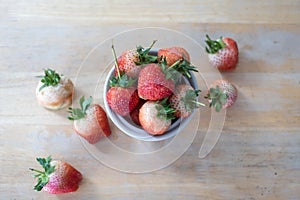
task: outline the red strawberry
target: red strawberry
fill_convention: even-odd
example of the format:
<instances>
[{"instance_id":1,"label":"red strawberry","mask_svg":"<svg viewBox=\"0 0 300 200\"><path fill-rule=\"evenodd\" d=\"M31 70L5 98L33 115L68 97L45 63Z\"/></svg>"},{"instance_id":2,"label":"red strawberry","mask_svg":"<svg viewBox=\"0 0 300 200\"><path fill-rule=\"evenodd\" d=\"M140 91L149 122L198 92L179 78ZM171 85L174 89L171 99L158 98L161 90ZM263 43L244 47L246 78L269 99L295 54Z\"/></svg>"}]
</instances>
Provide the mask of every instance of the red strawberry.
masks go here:
<instances>
[{"instance_id":1,"label":"red strawberry","mask_svg":"<svg viewBox=\"0 0 300 200\"><path fill-rule=\"evenodd\" d=\"M158 57L151 55L148 54L151 49L155 43L157 41L153 41L149 48L145 49L142 46L138 46L137 49L128 50L122 53L120 57L118 59L118 66L121 73L124 72L127 76L132 77L137 77L139 73L142 68L143 64L147 64L155 61ZM118 72L117 67L115 65L116 69L115 75L118 76Z\"/></svg>"},{"instance_id":2,"label":"red strawberry","mask_svg":"<svg viewBox=\"0 0 300 200\"><path fill-rule=\"evenodd\" d=\"M113 77L110 81L110 86L111 86L106 95L106 99L109 106L113 111L122 116L130 115L128 114L135 108L139 101L139 99L138 94L136 88L132 86L135 84L136 80L128 77L126 73L120 72L120 71L115 52L114 47L112 44L112 49L115 60L115 64L117 71L117 77Z\"/></svg>"},{"instance_id":3,"label":"red strawberry","mask_svg":"<svg viewBox=\"0 0 300 200\"><path fill-rule=\"evenodd\" d=\"M140 108L139 113L139 120L141 125L145 131L152 135L160 135L165 133L171 125L171 120L174 119L174 114L175 110L169 107L167 103L167 98L160 102L150 101L148 101Z\"/></svg>"},{"instance_id":4,"label":"red strawberry","mask_svg":"<svg viewBox=\"0 0 300 200\"><path fill-rule=\"evenodd\" d=\"M229 38L221 38L215 41L210 39L208 35L206 35L207 39L206 41L205 41L207 45L206 50L208 54L209 60L212 65L218 69L222 71L231 70L235 69L238 62L238 57L239 53L237 44L233 39Z\"/></svg>"},{"instance_id":5,"label":"red strawberry","mask_svg":"<svg viewBox=\"0 0 300 200\"><path fill-rule=\"evenodd\" d=\"M209 91L206 97L209 101L210 103L210 107L215 107L216 111L219 112L223 107L223 109L231 107L235 102L237 99L237 88L233 84L226 80L215 80L210 87Z\"/></svg>"},{"instance_id":6,"label":"red strawberry","mask_svg":"<svg viewBox=\"0 0 300 200\"><path fill-rule=\"evenodd\" d=\"M138 82L138 94L140 98L147 100L159 100L167 97L171 95L175 87L175 85L174 81L170 76L167 80L167 77L162 67L157 64L152 63L147 65L140 71Z\"/></svg>"},{"instance_id":7,"label":"red strawberry","mask_svg":"<svg viewBox=\"0 0 300 200\"><path fill-rule=\"evenodd\" d=\"M92 96L86 100L85 100L83 96L80 100L80 109L78 108L69 108L69 111L71 115L68 117L70 120L74 120L74 129L76 133L88 141L89 143L94 144L98 142L101 138L109 136L111 132L107 116L104 110L100 105L96 104L90 105L92 100Z\"/></svg>"},{"instance_id":8,"label":"red strawberry","mask_svg":"<svg viewBox=\"0 0 300 200\"><path fill-rule=\"evenodd\" d=\"M139 111L142 106L146 101L145 101L141 99L138 104L132 111L131 113L130 111L130 115L131 119L135 124L140 126L141 125L139 119Z\"/></svg>"},{"instance_id":9,"label":"red strawberry","mask_svg":"<svg viewBox=\"0 0 300 200\"><path fill-rule=\"evenodd\" d=\"M172 47L168 48L165 48L159 49L158 54L158 61L161 62L165 57L168 66L169 66L173 65L176 61L181 60L181 61L185 59L186 61L190 62L190 57L188 53L184 48L180 47Z\"/></svg>"},{"instance_id":10,"label":"red strawberry","mask_svg":"<svg viewBox=\"0 0 300 200\"><path fill-rule=\"evenodd\" d=\"M137 105L139 101L138 93L136 89L133 87L128 88L118 87L111 87L107 93L106 98L108 104L113 111L122 116L125 116L129 114Z\"/></svg>"},{"instance_id":11,"label":"red strawberry","mask_svg":"<svg viewBox=\"0 0 300 200\"><path fill-rule=\"evenodd\" d=\"M35 185L34 190L39 191L43 190L51 194L57 194L73 192L77 190L79 186L79 184L82 179L82 174L69 164L65 162L61 161L52 161L51 157L50 156L47 158L37 158L36 160L41 164L44 169L44 172L42 171L30 168L30 170L36 172L35 178L38 178L38 183Z\"/></svg>"},{"instance_id":12,"label":"red strawberry","mask_svg":"<svg viewBox=\"0 0 300 200\"><path fill-rule=\"evenodd\" d=\"M201 104L203 106L205 105L197 101L197 97L200 91L201 90L195 90L192 86L185 84L181 84L177 86L176 87L174 93L170 98L169 101L171 105L171 107L175 109L177 111L174 113L175 117L180 117L184 118L188 117L192 113L194 109L198 108Z\"/></svg>"}]
</instances>

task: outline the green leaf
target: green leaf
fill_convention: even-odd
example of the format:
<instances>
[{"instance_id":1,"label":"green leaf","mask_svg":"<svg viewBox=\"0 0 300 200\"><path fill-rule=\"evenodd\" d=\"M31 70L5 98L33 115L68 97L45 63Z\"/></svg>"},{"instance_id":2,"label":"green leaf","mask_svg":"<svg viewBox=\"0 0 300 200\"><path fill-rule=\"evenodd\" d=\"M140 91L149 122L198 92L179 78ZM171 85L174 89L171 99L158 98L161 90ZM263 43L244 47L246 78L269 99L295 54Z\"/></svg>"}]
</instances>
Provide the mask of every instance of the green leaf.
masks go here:
<instances>
[{"instance_id":1,"label":"green leaf","mask_svg":"<svg viewBox=\"0 0 300 200\"><path fill-rule=\"evenodd\" d=\"M118 78L118 82L115 86L115 87L119 87L118 86L123 88L127 88L130 87L136 83L137 79L132 78L128 77L125 73L123 73L120 78L119 80Z\"/></svg>"},{"instance_id":2,"label":"green leaf","mask_svg":"<svg viewBox=\"0 0 300 200\"><path fill-rule=\"evenodd\" d=\"M170 120L175 119L174 113L177 111L169 105L171 104L168 102L168 98L163 98L165 99L156 102L156 106L155 106L158 112L157 115L157 117L163 120Z\"/></svg>"},{"instance_id":3,"label":"green leaf","mask_svg":"<svg viewBox=\"0 0 300 200\"><path fill-rule=\"evenodd\" d=\"M160 66L162 67L163 71L165 74L170 73L172 77L173 75L174 77L175 84L178 79L179 75L183 75L187 77L187 78L191 78L191 75L190 71L193 71L198 72L198 71L195 66L192 66L189 61L188 61L184 58L182 59L184 60L178 60L170 66L167 65L166 57L163 57L159 60L161 60ZM184 55L182 56L184 57Z\"/></svg>"},{"instance_id":4,"label":"green leaf","mask_svg":"<svg viewBox=\"0 0 300 200\"><path fill-rule=\"evenodd\" d=\"M38 78L42 78L41 81L43 83L44 83L39 89L40 92L43 88L50 86L55 86L60 82L61 78L59 74L55 72L56 71L51 69L47 68L49 69L44 69L44 76L35 76Z\"/></svg>"},{"instance_id":5,"label":"green leaf","mask_svg":"<svg viewBox=\"0 0 300 200\"><path fill-rule=\"evenodd\" d=\"M176 65L176 64L173 65L169 67L167 64L165 56L162 61L159 65L161 68L163 73L164 73L167 80L170 79L172 79L173 80L175 84L179 82L181 78L181 74L179 73L177 73L179 72L172 67Z\"/></svg>"},{"instance_id":6,"label":"green leaf","mask_svg":"<svg viewBox=\"0 0 300 200\"><path fill-rule=\"evenodd\" d=\"M191 63L184 58L182 62L176 67L175 68L178 72L184 75L189 78L191 78L190 70L191 71L198 72L198 71L195 66L191 65Z\"/></svg>"},{"instance_id":7,"label":"green leaf","mask_svg":"<svg viewBox=\"0 0 300 200\"><path fill-rule=\"evenodd\" d=\"M136 65L142 65L152 63L156 61L157 61L157 56L151 55L149 55L149 53L152 47L153 47L157 40L154 40L151 45L147 48L145 49L141 46L137 46L136 49L139 56L139 62L135 62Z\"/></svg>"},{"instance_id":8,"label":"green leaf","mask_svg":"<svg viewBox=\"0 0 300 200\"><path fill-rule=\"evenodd\" d=\"M190 89L191 90L187 90L185 96L182 97L181 100L184 104L185 108L187 111L191 111L195 109L200 107L201 106L205 106L204 104L198 101L197 102L197 98L200 92L201 92L200 90L196 90Z\"/></svg>"},{"instance_id":9,"label":"green leaf","mask_svg":"<svg viewBox=\"0 0 300 200\"><path fill-rule=\"evenodd\" d=\"M84 96L82 96L79 101L79 103L82 111L83 109L84 111L83 107L83 103L85 99L84 100Z\"/></svg>"},{"instance_id":10,"label":"green leaf","mask_svg":"<svg viewBox=\"0 0 300 200\"><path fill-rule=\"evenodd\" d=\"M42 164L43 168L45 168L46 160L45 158L36 158L36 159L40 164L41 166Z\"/></svg>"},{"instance_id":11,"label":"green leaf","mask_svg":"<svg viewBox=\"0 0 300 200\"><path fill-rule=\"evenodd\" d=\"M117 87L119 83L118 84L119 80L117 76L116 78L115 76L111 78L110 82L110 86L113 87Z\"/></svg>"},{"instance_id":12,"label":"green leaf","mask_svg":"<svg viewBox=\"0 0 300 200\"><path fill-rule=\"evenodd\" d=\"M91 96L87 99L85 101L83 96L83 103L82 101L81 106L83 112L84 114L91 103L92 101L92 97Z\"/></svg>"},{"instance_id":13,"label":"green leaf","mask_svg":"<svg viewBox=\"0 0 300 200\"><path fill-rule=\"evenodd\" d=\"M224 93L223 92L220 96L219 101L220 99L221 104L225 104L227 101L227 95Z\"/></svg>"},{"instance_id":14,"label":"green leaf","mask_svg":"<svg viewBox=\"0 0 300 200\"><path fill-rule=\"evenodd\" d=\"M221 109L222 107L222 104L219 102L218 102L215 104L215 108L218 113Z\"/></svg>"},{"instance_id":15,"label":"green leaf","mask_svg":"<svg viewBox=\"0 0 300 200\"><path fill-rule=\"evenodd\" d=\"M217 112L219 112L222 108L227 102L228 95L221 90L219 86L214 87L216 88L211 88L209 89L209 93L204 97L209 100L210 100L210 107L214 107Z\"/></svg>"},{"instance_id":16,"label":"green leaf","mask_svg":"<svg viewBox=\"0 0 300 200\"><path fill-rule=\"evenodd\" d=\"M49 166L51 167L47 168L46 173L48 175L52 174L55 170L55 166Z\"/></svg>"},{"instance_id":17,"label":"green leaf","mask_svg":"<svg viewBox=\"0 0 300 200\"><path fill-rule=\"evenodd\" d=\"M216 88L210 88L209 92L210 90L210 95L214 95L216 92Z\"/></svg>"},{"instance_id":18,"label":"green leaf","mask_svg":"<svg viewBox=\"0 0 300 200\"><path fill-rule=\"evenodd\" d=\"M42 189L49 181L49 175L55 171L55 166L51 166L51 162L52 160L50 155L49 157L45 158L36 158L36 159L42 166L44 170L45 171L41 171L34 169L30 168L30 170L35 172L38 173L33 176L36 178L38 178L38 182L37 183L34 187L34 190L38 191L42 190Z\"/></svg>"},{"instance_id":19,"label":"green leaf","mask_svg":"<svg viewBox=\"0 0 300 200\"><path fill-rule=\"evenodd\" d=\"M73 120L77 120L81 119L85 117L85 113L83 113L83 111L81 109L77 108L74 109L73 108L70 116L70 118Z\"/></svg>"},{"instance_id":20,"label":"green leaf","mask_svg":"<svg viewBox=\"0 0 300 200\"><path fill-rule=\"evenodd\" d=\"M37 184L34 186L34 190L39 191L43 190L42 189L46 184L45 185L42 178L39 178Z\"/></svg>"},{"instance_id":21,"label":"green leaf","mask_svg":"<svg viewBox=\"0 0 300 200\"><path fill-rule=\"evenodd\" d=\"M206 49L206 52L210 54L214 54L216 53L221 49L225 48L226 46L226 45L223 41L221 36L220 38L216 40L212 40L207 34L206 37L207 39L205 41L207 45L205 49Z\"/></svg>"},{"instance_id":22,"label":"green leaf","mask_svg":"<svg viewBox=\"0 0 300 200\"><path fill-rule=\"evenodd\" d=\"M70 114L68 117L69 120L78 120L84 118L86 115L86 111L92 102L92 98L91 96L87 99L85 100L84 96L82 96L79 101L80 107L81 108L68 108L68 111Z\"/></svg>"}]
</instances>

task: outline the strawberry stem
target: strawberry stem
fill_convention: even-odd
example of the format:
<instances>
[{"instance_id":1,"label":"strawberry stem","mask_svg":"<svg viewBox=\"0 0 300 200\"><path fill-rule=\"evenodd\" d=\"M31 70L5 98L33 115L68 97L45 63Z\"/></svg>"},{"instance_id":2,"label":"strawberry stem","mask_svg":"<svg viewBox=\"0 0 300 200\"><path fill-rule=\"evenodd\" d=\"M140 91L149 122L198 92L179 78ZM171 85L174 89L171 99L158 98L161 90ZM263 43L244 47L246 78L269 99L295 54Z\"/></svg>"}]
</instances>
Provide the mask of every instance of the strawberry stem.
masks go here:
<instances>
[{"instance_id":1,"label":"strawberry stem","mask_svg":"<svg viewBox=\"0 0 300 200\"><path fill-rule=\"evenodd\" d=\"M114 61L116 66L118 77L120 80L121 78L121 76L119 67L117 58L114 46L113 41L112 39L112 52L114 57Z\"/></svg>"},{"instance_id":2,"label":"strawberry stem","mask_svg":"<svg viewBox=\"0 0 300 200\"><path fill-rule=\"evenodd\" d=\"M177 66L181 61L182 60L178 60L169 67L167 68L171 69Z\"/></svg>"},{"instance_id":3,"label":"strawberry stem","mask_svg":"<svg viewBox=\"0 0 300 200\"><path fill-rule=\"evenodd\" d=\"M205 104L198 101L191 101L194 103L201 106L205 107L206 105Z\"/></svg>"},{"instance_id":4,"label":"strawberry stem","mask_svg":"<svg viewBox=\"0 0 300 200\"><path fill-rule=\"evenodd\" d=\"M150 50L154 45L157 41L158 40L153 40L152 44L150 45L148 49Z\"/></svg>"},{"instance_id":5,"label":"strawberry stem","mask_svg":"<svg viewBox=\"0 0 300 200\"><path fill-rule=\"evenodd\" d=\"M42 171L31 168L28 169L35 172L36 172L40 174L45 174L45 172L42 172Z\"/></svg>"},{"instance_id":6,"label":"strawberry stem","mask_svg":"<svg viewBox=\"0 0 300 200\"><path fill-rule=\"evenodd\" d=\"M117 71L117 77L112 77L112 79L110 81L110 86L113 87L117 87L128 88L135 84L136 80L136 79L131 78L126 75L125 72L126 71L120 71L116 54L114 46L112 40L112 51L114 58L115 64Z\"/></svg>"}]
</instances>

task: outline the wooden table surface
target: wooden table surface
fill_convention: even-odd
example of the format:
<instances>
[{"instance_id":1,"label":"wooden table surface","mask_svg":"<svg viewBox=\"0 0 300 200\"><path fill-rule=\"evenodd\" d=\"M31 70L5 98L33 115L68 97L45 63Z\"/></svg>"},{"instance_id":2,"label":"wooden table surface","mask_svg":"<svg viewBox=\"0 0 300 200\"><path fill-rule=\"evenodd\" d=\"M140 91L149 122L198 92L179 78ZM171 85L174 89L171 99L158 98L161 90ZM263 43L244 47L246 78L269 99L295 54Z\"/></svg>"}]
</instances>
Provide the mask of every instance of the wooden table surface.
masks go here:
<instances>
[{"instance_id":1,"label":"wooden table surface","mask_svg":"<svg viewBox=\"0 0 300 200\"><path fill-rule=\"evenodd\" d=\"M0 173L0 199L140 199L165 199L254 200L300 200L300 40L300 0L271 0L261 1L231 0L145 1L78 1L74 0L50 1L21 1L13 0L0 2L0 84L1 103L0 110ZM223 77L235 83L239 91L239 98L235 105L227 110L226 119L220 139L211 153L203 159L198 159L198 153L202 140L201 135L196 137L193 143L179 159L162 169L140 174L126 173L105 166L88 153L72 129L72 123L66 119L66 111L52 112L39 107L35 99L36 75L40 74L45 67L52 67L74 80L82 61L94 46L115 34L131 29L141 27L162 27L182 32L202 45L207 32L213 37L228 36L235 38L238 42L240 50L240 61L237 69L233 72L223 73ZM34 157L47 155L67 161L83 173L84 179L77 192L63 195L51 195L44 192L37 193L32 189L35 182L28 167L38 167ZM84 89L80 87L77 98ZM89 86L88 80L84 85Z\"/></svg>"}]
</instances>

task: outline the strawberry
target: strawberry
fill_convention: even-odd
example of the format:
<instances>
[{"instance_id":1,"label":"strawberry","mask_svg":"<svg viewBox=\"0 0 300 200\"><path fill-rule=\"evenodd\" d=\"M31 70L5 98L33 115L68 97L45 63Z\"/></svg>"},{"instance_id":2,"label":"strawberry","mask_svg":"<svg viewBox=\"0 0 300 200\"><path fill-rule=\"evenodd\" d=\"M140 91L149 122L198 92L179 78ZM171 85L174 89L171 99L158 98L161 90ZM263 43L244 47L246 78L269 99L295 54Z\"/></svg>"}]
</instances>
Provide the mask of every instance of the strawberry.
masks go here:
<instances>
[{"instance_id":1,"label":"strawberry","mask_svg":"<svg viewBox=\"0 0 300 200\"><path fill-rule=\"evenodd\" d=\"M180 117L184 118L188 117L192 113L194 109L198 108L201 104L203 106L205 105L197 101L197 97L200 91L201 90L195 90L192 86L185 84L181 84L176 86L174 93L170 98L169 101L171 105L171 107L175 109L177 111L174 113L175 117Z\"/></svg>"},{"instance_id":2,"label":"strawberry","mask_svg":"<svg viewBox=\"0 0 300 200\"><path fill-rule=\"evenodd\" d=\"M141 99L138 104L130 113L131 120L135 123L135 124L140 126L141 125L139 119L139 111L142 106L146 101Z\"/></svg>"},{"instance_id":3,"label":"strawberry","mask_svg":"<svg viewBox=\"0 0 300 200\"><path fill-rule=\"evenodd\" d=\"M238 57L239 53L237 44L233 39L225 37L225 38L220 37L219 39L215 40L211 40L209 36L207 35L206 34L207 40L205 41L207 45L206 50L207 54L208 52L209 61L212 65L221 71L231 70L235 69L238 62Z\"/></svg>"},{"instance_id":4,"label":"strawberry","mask_svg":"<svg viewBox=\"0 0 300 200\"><path fill-rule=\"evenodd\" d=\"M51 110L58 110L62 109L71 105L74 92L74 86L71 80L64 76L59 74L54 70L47 68L49 69L44 69L44 75L40 76L37 76L37 78L41 78L36 89L36 96L39 104L44 107Z\"/></svg>"},{"instance_id":5,"label":"strawberry","mask_svg":"<svg viewBox=\"0 0 300 200\"><path fill-rule=\"evenodd\" d=\"M223 107L223 109L231 107L235 102L237 99L237 88L233 84L226 80L216 80L211 85L207 95L207 96L204 97L209 100L210 104L209 106L211 107L215 107L215 109L218 113Z\"/></svg>"},{"instance_id":6,"label":"strawberry","mask_svg":"<svg viewBox=\"0 0 300 200\"><path fill-rule=\"evenodd\" d=\"M171 125L171 121L175 118L174 115L175 110L168 105L168 100L166 97L164 100L160 101L148 101L140 108L139 113L139 120L141 125L145 131L152 135L160 135L165 133Z\"/></svg>"},{"instance_id":7,"label":"strawberry","mask_svg":"<svg viewBox=\"0 0 300 200\"><path fill-rule=\"evenodd\" d=\"M111 87L107 93L106 99L108 104L113 111L122 116L127 116L137 105L139 101L138 93L136 89L137 88L132 87L128 88L118 87Z\"/></svg>"},{"instance_id":8,"label":"strawberry","mask_svg":"<svg viewBox=\"0 0 300 200\"><path fill-rule=\"evenodd\" d=\"M131 50L128 50L122 53L120 57L118 59L118 64L120 71L125 73L130 77L137 77L138 74L142 67L142 65L136 65L136 63L140 61L139 58L139 56L135 48ZM115 76L118 76L118 73L116 69L115 72Z\"/></svg>"},{"instance_id":9,"label":"strawberry","mask_svg":"<svg viewBox=\"0 0 300 200\"><path fill-rule=\"evenodd\" d=\"M37 76L37 78L41 78L41 83L43 84L39 87L39 91L43 90L43 88L51 86L55 86L59 84L61 79L62 78L60 77L64 75L60 75L54 70L49 68L48 69L44 69L44 74L46 75Z\"/></svg>"},{"instance_id":10,"label":"strawberry","mask_svg":"<svg viewBox=\"0 0 300 200\"><path fill-rule=\"evenodd\" d=\"M168 48L163 48L158 50L158 61L161 62L165 57L168 66L169 66L173 65L176 61L181 60L185 60L189 62L190 62L190 58L189 54L184 48L180 47L172 47Z\"/></svg>"},{"instance_id":11,"label":"strawberry","mask_svg":"<svg viewBox=\"0 0 300 200\"><path fill-rule=\"evenodd\" d=\"M149 48L145 49L141 46L139 46L135 49L128 50L123 52L119 58L117 59L119 69L121 73L123 72L128 75L126 76L133 77L137 77L144 63L145 64L151 63L157 60L157 56L150 55L148 54L151 49L155 43L157 41L153 41ZM116 69L115 75L118 76L118 70Z\"/></svg>"},{"instance_id":12,"label":"strawberry","mask_svg":"<svg viewBox=\"0 0 300 200\"><path fill-rule=\"evenodd\" d=\"M121 73L116 56L115 50L113 45L112 44L112 49L115 60L115 64L117 71L117 77L113 77L110 81L110 88L107 92L106 97L107 102L109 106L113 111L122 116L130 115L128 114L135 108L139 101L139 99L137 91L134 85L136 81L135 79L128 77L126 73L123 70Z\"/></svg>"},{"instance_id":13,"label":"strawberry","mask_svg":"<svg viewBox=\"0 0 300 200\"><path fill-rule=\"evenodd\" d=\"M30 170L36 172L37 174L33 177L38 178L38 181L34 188L34 190L39 191L43 190L51 194L57 194L73 192L77 190L82 179L83 178L81 173L74 168L74 167L67 163L62 161L52 161L51 157L50 156L46 158L36 158L37 161L41 164L44 169L44 171L42 171L30 168Z\"/></svg>"},{"instance_id":14,"label":"strawberry","mask_svg":"<svg viewBox=\"0 0 300 200\"><path fill-rule=\"evenodd\" d=\"M107 116L104 110L100 105L96 104L91 105L92 100L92 96L85 100L84 97L81 97L80 102L80 107L82 108L69 108L69 110L70 116L67 118L74 121L74 129L76 133L88 141L89 143L94 144L98 142L101 138L109 136L111 132Z\"/></svg>"},{"instance_id":15,"label":"strawberry","mask_svg":"<svg viewBox=\"0 0 300 200\"><path fill-rule=\"evenodd\" d=\"M157 64L153 63L146 65L140 72L138 80L138 94L140 98L147 100L159 100L167 97L171 95L175 87L175 84L173 79L172 78L172 74L168 74L169 70Z\"/></svg>"}]
</instances>

